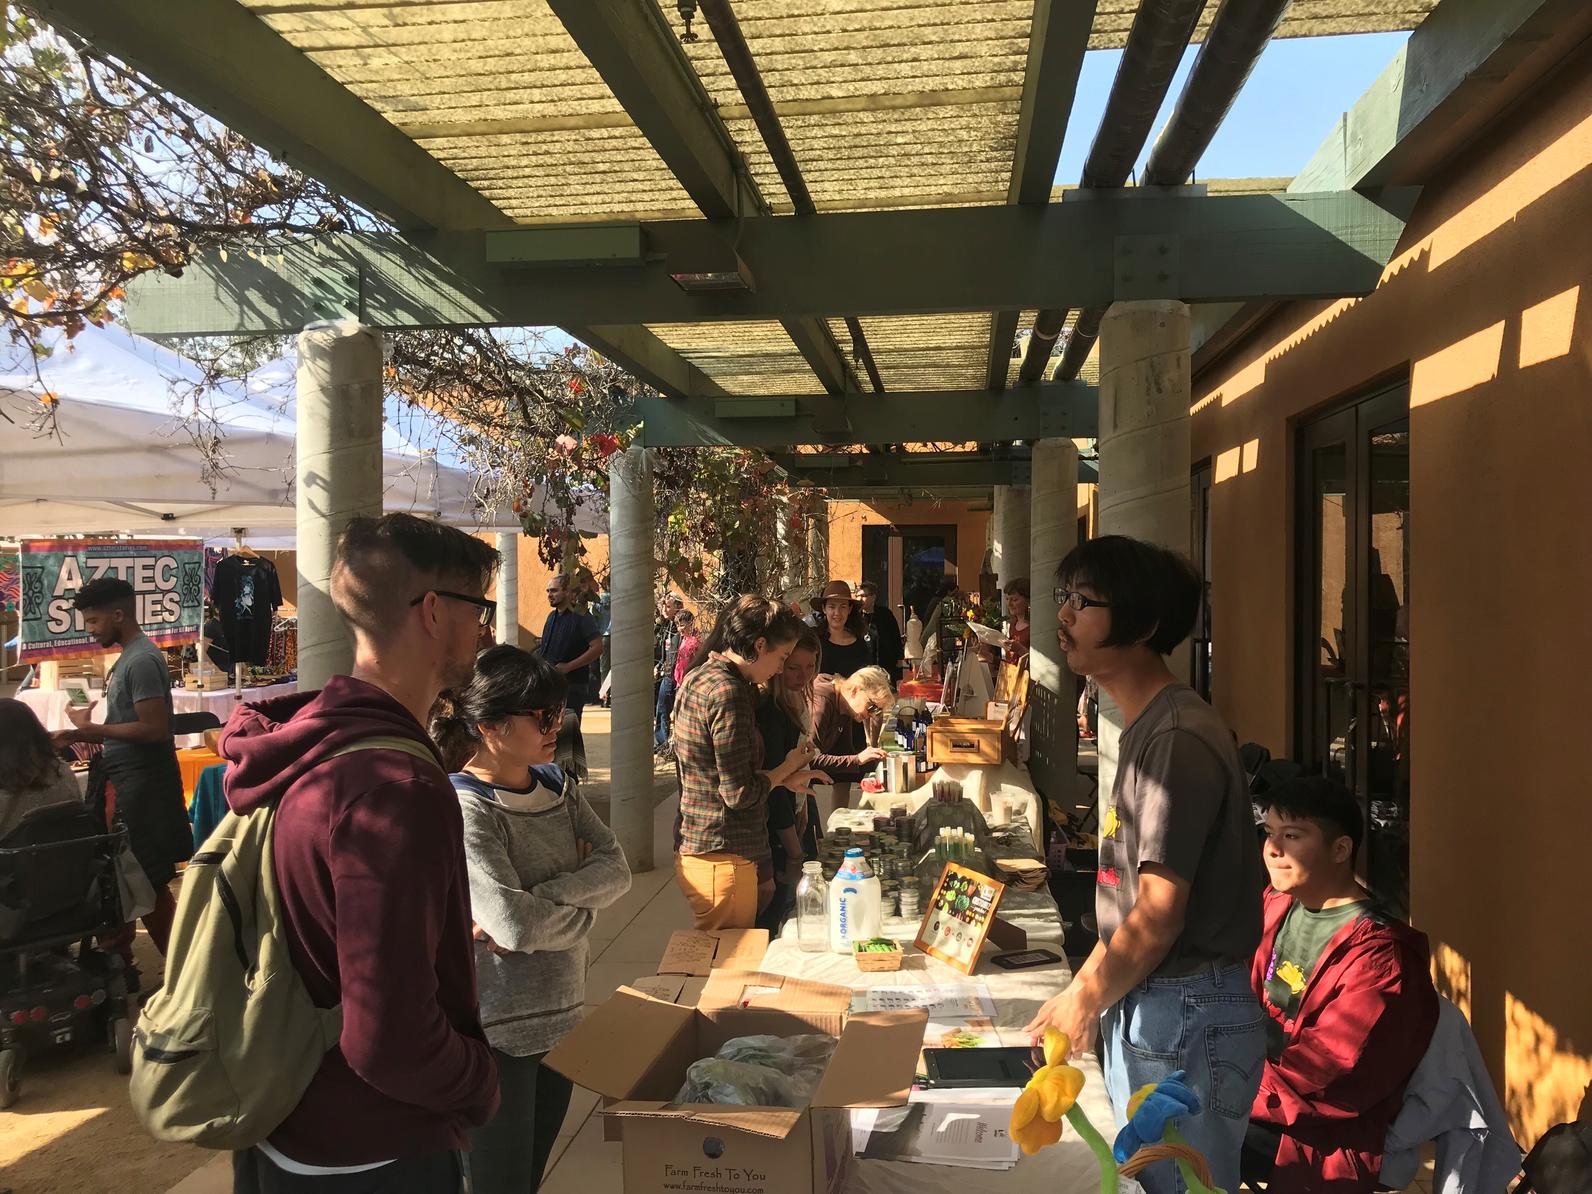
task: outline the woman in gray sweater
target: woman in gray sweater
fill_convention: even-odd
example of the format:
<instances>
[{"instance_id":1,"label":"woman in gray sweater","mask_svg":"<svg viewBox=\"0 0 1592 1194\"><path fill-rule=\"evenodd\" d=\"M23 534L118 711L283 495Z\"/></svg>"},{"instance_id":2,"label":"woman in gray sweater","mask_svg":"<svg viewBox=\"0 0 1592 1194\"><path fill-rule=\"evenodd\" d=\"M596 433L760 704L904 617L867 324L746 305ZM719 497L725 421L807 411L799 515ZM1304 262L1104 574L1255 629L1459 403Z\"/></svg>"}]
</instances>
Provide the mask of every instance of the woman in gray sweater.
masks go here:
<instances>
[{"instance_id":1,"label":"woman in gray sweater","mask_svg":"<svg viewBox=\"0 0 1592 1194\"><path fill-rule=\"evenodd\" d=\"M471 683L440 701L430 726L459 794L477 945L476 955L482 1022L498 1065L503 1104L493 1121L472 1135L471 1171L476 1194L529 1194L537 1189L572 1096L570 1080L540 1065L544 1055L582 1018L589 935L597 910L618 901L632 885L629 867L613 834L578 793L576 782L551 763L562 718L566 686L563 676L542 657L502 644L480 653Z\"/></svg>"}]
</instances>

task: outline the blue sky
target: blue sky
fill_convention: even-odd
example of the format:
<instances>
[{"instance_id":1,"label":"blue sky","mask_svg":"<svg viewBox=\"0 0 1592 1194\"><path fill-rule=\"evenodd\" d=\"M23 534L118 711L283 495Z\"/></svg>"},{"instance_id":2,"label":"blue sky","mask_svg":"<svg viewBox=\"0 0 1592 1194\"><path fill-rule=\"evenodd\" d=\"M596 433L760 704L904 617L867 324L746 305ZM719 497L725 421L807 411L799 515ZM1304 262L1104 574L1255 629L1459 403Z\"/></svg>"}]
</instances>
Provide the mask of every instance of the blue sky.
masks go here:
<instances>
[{"instance_id":1,"label":"blue sky","mask_svg":"<svg viewBox=\"0 0 1592 1194\"><path fill-rule=\"evenodd\" d=\"M1291 177L1303 167L1339 118L1383 70L1409 35L1403 32L1273 41L1264 52L1197 169L1198 178ZM1076 183L1102 115L1121 51L1095 51L1086 55L1055 181L1064 184ZM1140 167L1172 110L1198 49L1189 47L1139 160Z\"/></svg>"}]
</instances>

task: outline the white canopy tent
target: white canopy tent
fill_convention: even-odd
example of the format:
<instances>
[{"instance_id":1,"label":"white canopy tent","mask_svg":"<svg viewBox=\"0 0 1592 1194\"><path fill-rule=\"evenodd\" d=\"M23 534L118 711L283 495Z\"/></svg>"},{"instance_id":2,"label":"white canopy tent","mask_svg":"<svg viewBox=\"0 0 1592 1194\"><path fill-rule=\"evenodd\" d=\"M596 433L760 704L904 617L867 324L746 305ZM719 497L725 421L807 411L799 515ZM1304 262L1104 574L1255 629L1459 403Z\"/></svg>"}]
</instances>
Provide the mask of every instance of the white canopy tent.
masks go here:
<instances>
[{"instance_id":1,"label":"white canopy tent","mask_svg":"<svg viewBox=\"0 0 1592 1194\"><path fill-rule=\"evenodd\" d=\"M23 361L0 359L0 539L67 533L152 533L210 538L230 537L233 528L246 528L254 546L291 545L295 518L292 487L294 478L293 360L273 361L242 383L206 393L205 404L218 423L225 466L211 487L204 477L204 455L174 408L178 393L202 379L196 365L168 349L116 327L88 328L41 363L37 377ZM489 513L478 502L476 478L457 462L413 446L393 425L398 404L392 401L384 434L385 509L428 515L471 530L516 529L519 519L506 508ZM56 435L40 435L25 424L46 393L57 396ZM578 529L591 533L606 531L605 513L585 511Z\"/></svg>"}]
</instances>

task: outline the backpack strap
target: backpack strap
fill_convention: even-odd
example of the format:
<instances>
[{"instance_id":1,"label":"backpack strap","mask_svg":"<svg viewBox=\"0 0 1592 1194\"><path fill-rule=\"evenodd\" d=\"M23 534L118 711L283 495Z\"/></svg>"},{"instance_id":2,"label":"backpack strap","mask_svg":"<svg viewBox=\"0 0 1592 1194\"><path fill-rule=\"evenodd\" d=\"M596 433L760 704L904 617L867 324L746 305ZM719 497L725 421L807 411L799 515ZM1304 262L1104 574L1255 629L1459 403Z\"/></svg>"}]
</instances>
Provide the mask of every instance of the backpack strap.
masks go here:
<instances>
[{"instance_id":1,"label":"backpack strap","mask_svg":"<svg viewBox=\"0 0 1592 1194\"><path fill-rule=\"evenodd\" d=\"M434 752L413 739L394 735L379 735L362 739L346 745L325 756L327 760L366 750L395 750L440 767Z\"/></svg>"}]
</instances>

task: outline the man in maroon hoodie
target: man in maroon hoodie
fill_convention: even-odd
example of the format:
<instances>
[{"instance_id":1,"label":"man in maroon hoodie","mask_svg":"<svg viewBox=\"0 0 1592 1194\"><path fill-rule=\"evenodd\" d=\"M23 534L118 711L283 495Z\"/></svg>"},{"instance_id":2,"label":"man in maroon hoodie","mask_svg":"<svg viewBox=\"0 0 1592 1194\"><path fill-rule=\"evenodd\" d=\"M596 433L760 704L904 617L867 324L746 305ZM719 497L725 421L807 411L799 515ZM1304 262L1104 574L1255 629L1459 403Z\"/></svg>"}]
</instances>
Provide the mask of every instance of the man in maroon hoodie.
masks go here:
<instances>
[{"instance_id":1,"label":"man in maroon hoodie","mask_svg":"<svg viewBox=\"0 0 1592 1194\"><path fill-rule=\"evenodd\" d=\"M498 1104L497 1074L478 1017L470 908L459 803L443 767L388 748L328 758L338 749L367 738L398 736L435 750L423 726L439 691L468 682L494 605L483 596L497 565L497 552L460 531L404 514L352 519L339 542L330 593L354 638L353 674L332 677L322 690L239 707L222 737L227 802L240 813L275 800L274 865L294 965L319 1007L342 1007L342 1031L297 1107L263 1145L234 1155L235 1194L313 1191L329 1194L456 1194L464 1188L468 1130L488 1122Z\"/></svg>"},{"instance_id":2,"label":"man in maroon hoodie","mask_svg":"<svg viewBox=\"0 0 1592 1194\"><path fill-rule=\"evenodd\" d=\"M1306 776L1285 783L1257 797L1265 811L1265 859L1272 887L1265 895L1263 936L1252 967L1252 984L1267 1013L1268 1049L1241 1162L1245 1181L1266 1181L1268 1194L1368 1194L1376 1188L1388 1128L1398 1113L1407 1083L1430 1044L1438 1017L1438 1000L1428 972L1429 952L1425 936L1388 915L1356 878L1353 862L1364 831L1361 807L1352 793L1323 777Z\"/></svg>"}]
</instances>

